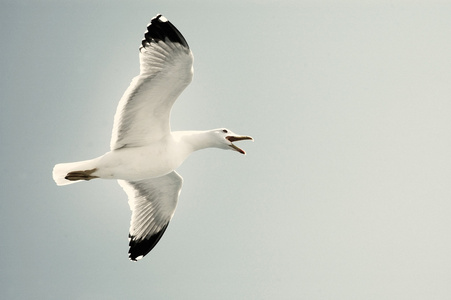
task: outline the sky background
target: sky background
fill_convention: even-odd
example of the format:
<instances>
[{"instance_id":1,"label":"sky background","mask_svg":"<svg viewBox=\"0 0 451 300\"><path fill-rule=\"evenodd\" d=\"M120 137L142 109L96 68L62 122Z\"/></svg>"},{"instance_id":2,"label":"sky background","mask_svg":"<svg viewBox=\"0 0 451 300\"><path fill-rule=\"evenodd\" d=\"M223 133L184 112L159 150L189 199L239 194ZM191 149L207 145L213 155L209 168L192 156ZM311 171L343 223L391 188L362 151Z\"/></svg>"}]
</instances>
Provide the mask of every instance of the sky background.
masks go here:
<instances>
[{"instance_id":1,"label":"sky background","mask_svg":"<svg viewBox=\"0 0 451 300\"><path fill-rule=\"evenodd\" d=\"M0 298L5 299L365 299L451 299L451 1L285 1L257 0L223 1L42 1L6 0L0 1L0 100L1 171L0 176ZM173 107L172 126L173 130L198 130L226 127L237 133L254 136L255 142L240 142L248 154L209 149L195 153L177 170L185 179L176 213L161 241L151 253L135 264L127 259L130 213L125 194L115 181L99 180L57 188L50 175L54 164L89 159L107 152L117 103L133 77L139 73L138 48L149 20L160 12L184 34L194 54L194 79Z\"/></svg>"}]
</instances>

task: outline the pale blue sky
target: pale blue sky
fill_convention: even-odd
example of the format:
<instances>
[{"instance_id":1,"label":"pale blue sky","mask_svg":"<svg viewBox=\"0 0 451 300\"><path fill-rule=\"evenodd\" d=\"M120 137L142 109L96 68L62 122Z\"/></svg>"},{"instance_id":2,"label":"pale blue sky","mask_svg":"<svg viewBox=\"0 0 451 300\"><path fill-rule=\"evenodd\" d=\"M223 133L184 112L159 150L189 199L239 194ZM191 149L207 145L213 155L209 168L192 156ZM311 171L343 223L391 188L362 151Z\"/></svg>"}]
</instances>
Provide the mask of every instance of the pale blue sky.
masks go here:
<instances>
[{"instance_id":1,"label":"pale blue sky","mask_svg":"<svg viewBox=\"0 0 451 300\"><path fill-rule=\"evenodd\" d=\"M0 2L1 101L0 130L2 162L0 176L0 299L225 299L449 299L451 295L451 135L451 1L115 1L18 1ZM173 130L224 128L255 137L255 143L241 142L248 155L212 149L193 154L178 171L185 179L177 211L162 240L150 254L136 264L127 259L127 238L130 215L126 195L115 181L95 181L57 188L50 175L55 163L88 159L107 152L116 104L138 69L138 48L147 24L158 12L163 14L183 33L195 55L195 78L176 104L172 116Z\"/></svg>"}]
</instances>

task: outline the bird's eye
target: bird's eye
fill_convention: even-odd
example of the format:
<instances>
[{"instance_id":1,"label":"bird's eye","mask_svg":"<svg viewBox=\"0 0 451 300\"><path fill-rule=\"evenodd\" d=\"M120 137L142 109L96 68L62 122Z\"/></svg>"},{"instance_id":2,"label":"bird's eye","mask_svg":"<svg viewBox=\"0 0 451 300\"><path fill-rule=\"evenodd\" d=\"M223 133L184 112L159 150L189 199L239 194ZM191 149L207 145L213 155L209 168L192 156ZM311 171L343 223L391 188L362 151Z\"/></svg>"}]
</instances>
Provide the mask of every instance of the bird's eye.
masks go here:
<instances>
[{"instance_id":1,"label":"bird's eye","mask_svg":"<svg viewBox=\"0 0 451 300\"><path fill-rule=\"evenodd\" d=\"M225 129L221 130L225 133L227 133L229 132Z\"/></svg>"}]
</instances>

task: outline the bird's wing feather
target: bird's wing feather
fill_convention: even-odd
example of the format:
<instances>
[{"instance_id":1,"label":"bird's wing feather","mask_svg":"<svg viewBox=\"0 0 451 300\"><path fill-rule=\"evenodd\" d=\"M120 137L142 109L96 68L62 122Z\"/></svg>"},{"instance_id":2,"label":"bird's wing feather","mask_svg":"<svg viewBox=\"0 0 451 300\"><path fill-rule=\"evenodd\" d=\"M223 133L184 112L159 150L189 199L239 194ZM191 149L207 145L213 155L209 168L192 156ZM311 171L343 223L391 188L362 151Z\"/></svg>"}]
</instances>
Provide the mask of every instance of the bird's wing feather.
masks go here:
<instances>
[{"instance_id":1,"label":"bird's wing feather","mask_svg":"<svg viewBox=\"0 0 451 300\"><path fill-rule=\"evenodd\" d=\"M113 150L126 147L144 146L160 139L170 133L170 111L175 101L192 79L193 73L193 56L186 41L178 30L162 16L158 15L149 24L140 48L140 74L134 78L119 102L114 120L113 132L110 147Z\"/></svg>"},{"instance_id":2,"label":"bird's wing feather","mask_svg":"<svg viewBox=\"0 0 451 300\"><path fill-rule=\"evenodd\" d=\"M122 180L117 180L128 196L130 208L132 212L131 222L129 236L130 240L129 259L136 260L141 258L151 251L158 242L166 229L175 211L183 180L174 170L173 172L161 177L130 182Z\"/></svg>"}]
</instances>

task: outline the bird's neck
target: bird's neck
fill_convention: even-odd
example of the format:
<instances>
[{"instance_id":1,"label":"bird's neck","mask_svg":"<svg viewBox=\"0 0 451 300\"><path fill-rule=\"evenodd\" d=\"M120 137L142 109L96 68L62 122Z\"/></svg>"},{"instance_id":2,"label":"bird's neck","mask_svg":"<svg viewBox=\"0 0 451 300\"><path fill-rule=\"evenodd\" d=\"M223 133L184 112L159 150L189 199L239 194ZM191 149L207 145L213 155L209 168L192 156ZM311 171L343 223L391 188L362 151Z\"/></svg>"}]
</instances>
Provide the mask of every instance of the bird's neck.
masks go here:
<instances>
[{"instance_id":1,"label":"bird's neck","mask_svg":"<svg viewBox=\"0 0 451 300\"><path fill-rule=\"evenodd\" d=\"M187 149L191 152L197 151L205 148L214 147L211 142L209 138L210 135L208 131L177 131L172 133L175 138Z\"/></svg>"}]
</instances>

